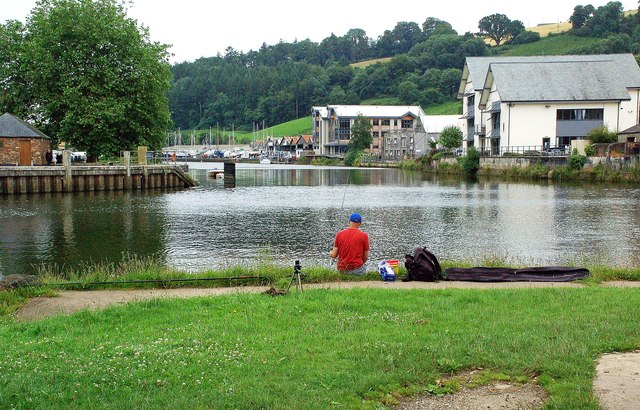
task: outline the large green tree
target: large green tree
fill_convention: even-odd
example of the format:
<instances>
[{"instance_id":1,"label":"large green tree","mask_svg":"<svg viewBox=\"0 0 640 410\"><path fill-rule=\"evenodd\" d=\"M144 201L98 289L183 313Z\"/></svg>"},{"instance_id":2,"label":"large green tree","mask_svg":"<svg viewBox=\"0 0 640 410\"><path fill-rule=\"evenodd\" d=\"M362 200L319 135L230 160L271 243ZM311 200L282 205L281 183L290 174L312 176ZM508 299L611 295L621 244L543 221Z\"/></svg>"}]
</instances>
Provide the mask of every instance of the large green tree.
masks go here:
<instances>
[{"instance_id":1,"label":"large green tree","mask_svg":"<svg viewBox=\"0 0 640 410\"><path fill-rule=\"evenodd\" d=\"M520 32L524 31L524 26L520 21L516 20L512 21L505 14L492 14L481 19L478 24L479 31L478 35L492 39L498 47L506 40L516 37Z\"/></svg>"},{"instance_id":2,"label":"large green tree","mask_svg":"<svg viewBox=\"0 0 640 410\"><path fill-rule=\"evenodd\" d=\"M24 27L10 22L3 26L0 49L15 53L16 62L12 77L8 77L6 70L0 71L0 84L9 84L3 91L12 97L0 99L0 110L12 109L35 121L45 132L55 139L64 141L78 149L87 150L90 156L113 155L141 144L156 148L160 147L171 121L166 92L169 88L172 75L168 61L167 45L150 42L148 30L127 17L125 3L118 0L39 0L29 16ZM23 110L9 104L21 100Z\"/></svg>"}]
</instances>

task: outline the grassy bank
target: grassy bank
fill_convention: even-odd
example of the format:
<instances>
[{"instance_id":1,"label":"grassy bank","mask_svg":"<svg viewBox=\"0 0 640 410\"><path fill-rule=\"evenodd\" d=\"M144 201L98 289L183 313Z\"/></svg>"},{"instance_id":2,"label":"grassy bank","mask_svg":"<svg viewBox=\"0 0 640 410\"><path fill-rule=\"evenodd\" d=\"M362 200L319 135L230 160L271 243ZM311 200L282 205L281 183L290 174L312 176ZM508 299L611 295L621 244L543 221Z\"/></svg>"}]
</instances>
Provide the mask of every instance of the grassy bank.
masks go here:
<instances>
[{"instance_id":1,"label":"grassy bank","mask_svg":"<svg viewBox=\"0 0 640 410\"><path fill-rule=\"evenodd\" d=\"M50 296L62 290L138 289L193 287L220 287L258 285L272 286L281 289L285 288L289 283L293 267L279 265L269 260L250 267L235 265L231 265L219 270L205 270L197 272L187 272L171 268L152 258L139 258L134 256L125 258L117 263L88 264L75 269L69 268L62 269L56 266L42 267L39 272L40 286L19 288L11 291L0 291L0 320L5 320L31 298L44 295ZM613 267L605 266L593 261L567 261L566 265L587 267L592 274L585 282L594 284L606 281L619 280L640 281L640 267ZM320 266L308 266L303 263L304 283L318 283L367 280L380 280L374 266L370 265L373 270L363 277L342 275L334 269ZM495 256L479 260L454 261L440 260L443 270L449 267L462 267L485 266L489 267L522 266L519 262ZM399 277L406 275L406 271L401 262Z\"/></svg>"},{"instance_id":2,"label":"grassy bank","mask_svg":"<svg viewBox=\"0 0 640 410\"><path fill-rule=\"evenodd\" d=\"M601 164L594 167L590 167L578 170L572 169L568 166L553 169L549 167L538 164L533 166L523 167L516 167L501 169L496 169L482 168L478 175L522 179L546 179L554 181L567 181L572 180L577 181L617 183L640 183L640 167L636 166L624 172L607 167Z\"/></svg>"},{"instance_id":3,"label":"grassy bank","mask_svg":"<svg viewBox=\"0 0 640 410\"><path fill-rule=\"evenodd\" d=\"M399 397L419 392L455 390L455 384L440 386L437 381L443 375L466 369L482 368L521 381L534 378L550 393L549 408L597 408L591 389L595 358L604 352L633 350L640 347L640 327L636 326L640 308L638 289L586 288L576 289L466 290L406 291L359 289L344 291L309 291L276 298L264 295L246 294L184 300L156 300L28 323L10 324L0 327L0 408L333 408L374 408L395 403Z\"/></svg>"}]
</instances>

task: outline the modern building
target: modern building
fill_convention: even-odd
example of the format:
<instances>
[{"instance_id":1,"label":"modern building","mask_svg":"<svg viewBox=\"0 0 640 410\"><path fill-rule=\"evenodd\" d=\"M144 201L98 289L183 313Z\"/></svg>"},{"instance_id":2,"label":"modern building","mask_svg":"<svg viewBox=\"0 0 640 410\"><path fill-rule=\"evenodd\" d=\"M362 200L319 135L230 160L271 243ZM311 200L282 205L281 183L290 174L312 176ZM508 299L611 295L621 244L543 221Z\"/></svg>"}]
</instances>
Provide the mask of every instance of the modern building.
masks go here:
<instances>
[{"instance_id":1,"label":"modern building","mask_svg":"<svg viewBox=\"0 0 640 410\"><path fill-rule=\"evenodd\" d=\"M640 85L640 69L632 54L551 56L521 57L467 57L459 90L459 98L463 99L464 147L476 146L481 152L499 155L508 152L537 151L570 146L572 140L584 139L590 130L603 125L616 132L630 128L639 123Z\"/></svg>"},{"instance_id":2,"label":"modern building","mask_svg":"<svg viewBox=\"0 0 640 410\"><path fill-rule=\"evenodd\" d=\"M0 116L0 165L16 165L23 166L42 165L47 163L45 156L51 149L50 138L26 122L11 114L6 113Z\"/></svg>"},{"instance_id":3,"label":"modern building","mask_svg":"<svg viewBox=\"0 0 640 410\"><path fill-rule=\"evenodd\" d=\"M426 115L420 106L385 106L351 105L332 105L330 106L312 108L312 135L318 146L320 155L342 156L346 153L351 137L351 128L358 116L363 116L371 120L373 141L371 147L371 152L377 154L383 154L388 134L393 131L410 131L424 132L422 125L422 120Z\"/></svg>"}]
</instances>

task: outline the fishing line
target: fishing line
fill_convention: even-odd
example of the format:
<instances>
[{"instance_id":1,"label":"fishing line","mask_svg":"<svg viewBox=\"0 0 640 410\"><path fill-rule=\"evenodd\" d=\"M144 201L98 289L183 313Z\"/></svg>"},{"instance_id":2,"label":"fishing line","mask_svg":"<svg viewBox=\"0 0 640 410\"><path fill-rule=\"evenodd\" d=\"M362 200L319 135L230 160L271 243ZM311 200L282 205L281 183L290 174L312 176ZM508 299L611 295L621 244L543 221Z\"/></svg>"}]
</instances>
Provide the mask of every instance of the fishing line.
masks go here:
<instances>
[{"instance_id":1,"label":"fishing line","mask_svg":"<svg viewBox=\"0 0 640 410\"><path fill-rule=\"evenodd\" d=\"M345 186L342 203L341 208L341 210L344 210L344 204L346 196L347 189L348 187L351 174L352 170L349 170L348 177Z\"/></svg>"}]
</instances>

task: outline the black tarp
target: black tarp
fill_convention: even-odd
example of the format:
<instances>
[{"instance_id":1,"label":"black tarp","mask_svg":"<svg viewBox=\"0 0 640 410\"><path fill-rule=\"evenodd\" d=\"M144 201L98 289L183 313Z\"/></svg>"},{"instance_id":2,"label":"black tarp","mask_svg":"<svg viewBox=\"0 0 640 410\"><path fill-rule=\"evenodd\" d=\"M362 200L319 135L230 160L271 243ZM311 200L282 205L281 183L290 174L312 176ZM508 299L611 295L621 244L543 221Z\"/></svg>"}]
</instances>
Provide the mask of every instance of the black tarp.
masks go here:
<instances>
[{"instance_id":1,"label":"black tarp","mask_svg":"<svg viewBox=\"0 0 640 410\"><path fill-rule=\"evenodd\" d=\"M445 280L450 281L498 282L564 282L578 280L588 277L590 273L587 268L549 266L549 267L509 268L474 267L472 268L449 268L445 270Z\"/></svg>"}]
</instances>

